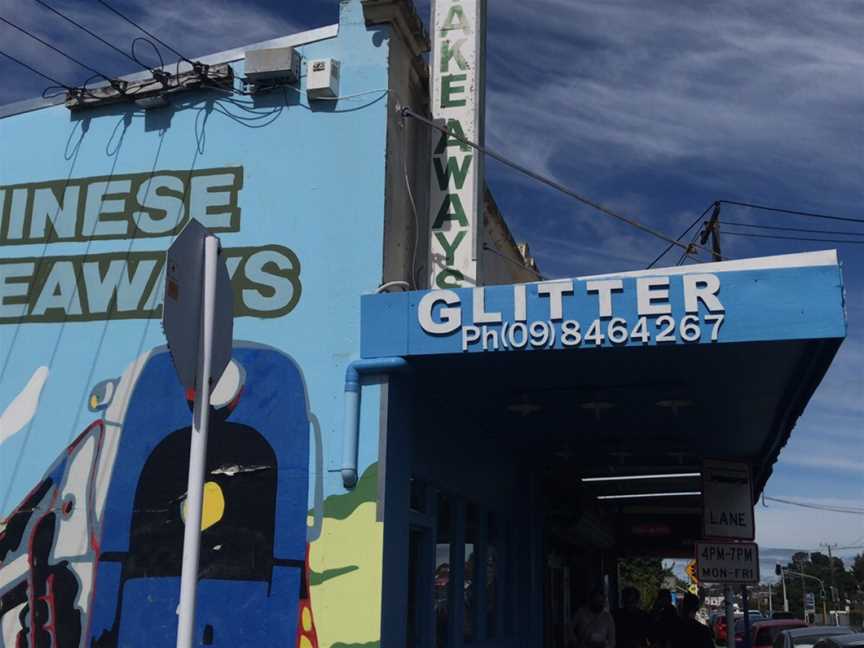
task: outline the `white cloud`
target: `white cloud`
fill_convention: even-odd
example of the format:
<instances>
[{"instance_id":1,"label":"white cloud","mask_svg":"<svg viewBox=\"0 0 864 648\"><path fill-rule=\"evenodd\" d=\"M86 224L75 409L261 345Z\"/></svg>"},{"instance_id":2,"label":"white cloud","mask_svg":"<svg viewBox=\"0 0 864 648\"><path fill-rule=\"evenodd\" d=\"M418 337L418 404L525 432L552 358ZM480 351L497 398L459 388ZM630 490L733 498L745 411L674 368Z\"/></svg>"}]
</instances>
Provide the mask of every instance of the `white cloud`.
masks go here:
<instances>
[{"instance_id":1,"label":"white cloud","mask_svg":"<svg viewBox=\"0 0 864 648\"><path fill-rule=\"evenodd\" d=\"M716 198L739 198L856 214L860 180L864 173L859 116L864 109L864 53L859 44L864 16L851 1L827 5L776 0L755 5L742 0L710 5L668 1L662 7L625 0L598 3L579 0L498 1L490 4L488 142L499 151L602 202L612 202L625 191L641 193L640 209L629 213L675 236L684 228L661 207L676 199L669 195L676 181L694 199L692 219ZM493 185L520 195L500 202L516 233L535 244L534 251L545 264L550 256L556 270L567 267L557 252L543 250L543 241L561 237L562 223L555 219L556 234L539 240L535 231L556 214L575 215L567 229L596 254L566 257L571 274L616 270L627 226L614 223L612 237L582 229L589 220L607 218L596 214L587 219L576 203L555 202L556 209L538 213L530 207L553 192L490 163ZM755 256L765 249L766 242L727 237L724 250L732 257ZM632 243L646 263L664 244L637 232ZM665 191L641 185L640 176L667 178Z\"/></svg>"}]
</instances>

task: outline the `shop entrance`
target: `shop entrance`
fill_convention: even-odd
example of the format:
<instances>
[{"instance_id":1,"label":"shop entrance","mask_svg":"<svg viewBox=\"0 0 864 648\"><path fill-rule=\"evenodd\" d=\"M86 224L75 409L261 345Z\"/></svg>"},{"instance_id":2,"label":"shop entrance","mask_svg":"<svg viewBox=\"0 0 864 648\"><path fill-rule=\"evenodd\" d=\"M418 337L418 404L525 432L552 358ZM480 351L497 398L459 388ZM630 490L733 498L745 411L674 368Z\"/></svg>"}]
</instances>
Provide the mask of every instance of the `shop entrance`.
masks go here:
<instances>
[{"instance_id":1,"label":"shop entrance","mask_svg":"<svg viewBox=\"0 0 864 648\"><path fill-rule=\"evenodd\" d=\"M769 476L777 449L825 365L825 356L814 355L806 343L705 345L584 350L578 352L474 355L416 358L412 375L392 380L391 402L398 401L388 430L387 491L405 487L405 555L412 565L402 592L413 591L408 599L410 635L397 645L410 647L515 646L566 647L574 613L594 587L604 586L613 605L618 605L617 558L631 555L690 556L701 533L701 464L705 458L735 458L752 464L757 493Z\"/></svg>"}]
</instances>

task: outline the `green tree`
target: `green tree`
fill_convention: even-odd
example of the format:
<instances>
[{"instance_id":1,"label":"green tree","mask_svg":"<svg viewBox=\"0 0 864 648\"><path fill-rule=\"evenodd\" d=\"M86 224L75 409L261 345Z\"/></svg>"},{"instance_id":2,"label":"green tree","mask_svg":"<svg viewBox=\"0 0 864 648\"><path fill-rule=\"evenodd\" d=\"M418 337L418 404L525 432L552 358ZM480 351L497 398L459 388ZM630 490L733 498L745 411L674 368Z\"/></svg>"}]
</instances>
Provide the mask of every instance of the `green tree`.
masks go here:
<instances>
[{"instance_id":1,"label":"green tree","mask_svg":"<svg viewBox=\"0 0 864 648\"><path fill-rule=\"evenodd\" d=\"M852 568L852 572L859 588L864 589L864 554L857 554L854 559Z\"/></svg>"},{"instance_id":2,"label":"green tree","mask_svg":"<svg viewBox=\"0 0 864 648\"><path fill-rule=\"evenodd\" d=\"M619 577L621 588L629 585L639 590L643 607L648 608L654 604L658 591L662 588L664 580L668 578L675 578L671 570L663 568L661 559L637 557L619 560Z\"/></svg>"}]
</instances>

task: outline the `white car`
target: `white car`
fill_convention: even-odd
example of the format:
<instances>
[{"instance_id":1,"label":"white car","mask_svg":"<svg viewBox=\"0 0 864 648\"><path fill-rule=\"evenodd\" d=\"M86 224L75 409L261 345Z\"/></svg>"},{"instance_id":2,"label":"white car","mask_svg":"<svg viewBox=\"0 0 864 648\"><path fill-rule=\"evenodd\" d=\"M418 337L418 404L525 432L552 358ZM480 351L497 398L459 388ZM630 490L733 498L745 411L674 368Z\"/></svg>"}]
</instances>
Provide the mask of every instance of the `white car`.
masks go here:
<instances>
[{"instance_id":1,"label":"white car","mask_svg":"<svg viewBox=\"0 0 864 648\"><path fill-rule=\"evenodd\" d=\"M853 631L849 627L843 626L810 626L810 627L785 630L778 635L773 644L772 648L813 648L822 639L830 637L838 637L852 635Z\"/></svg>"}]
</instances>

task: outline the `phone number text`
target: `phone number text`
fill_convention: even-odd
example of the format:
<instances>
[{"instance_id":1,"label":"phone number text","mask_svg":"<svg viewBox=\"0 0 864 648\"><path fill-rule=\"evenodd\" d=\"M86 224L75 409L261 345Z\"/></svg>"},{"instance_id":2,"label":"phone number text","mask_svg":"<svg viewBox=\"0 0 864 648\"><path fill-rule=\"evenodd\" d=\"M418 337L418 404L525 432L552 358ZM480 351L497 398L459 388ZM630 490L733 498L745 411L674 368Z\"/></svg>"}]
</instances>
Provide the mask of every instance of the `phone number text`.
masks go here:
<instances>
[{"instance_id":1,"label":"phone number text","mask_svg":"<svg viewBox=\"0 0 864 648\"><path fill-rule=\"evenodd\" d=\"M693 343L702 341L704 336L712 342L718 342L720 330L725 320L725 314L706 314L702 318L694 314L677 319L669 315L663 315L653 319L643 316L633 324L618 316L608 319L595 319L586 325L576 320L565 320L557 322L538 320L530 322L506 322L494 325L467 325L462 327L462 350L481 349L485 351L533 349L588 347L599 347L605 344L616 345L683 342Z\"/></svg>"}]
</instances>

